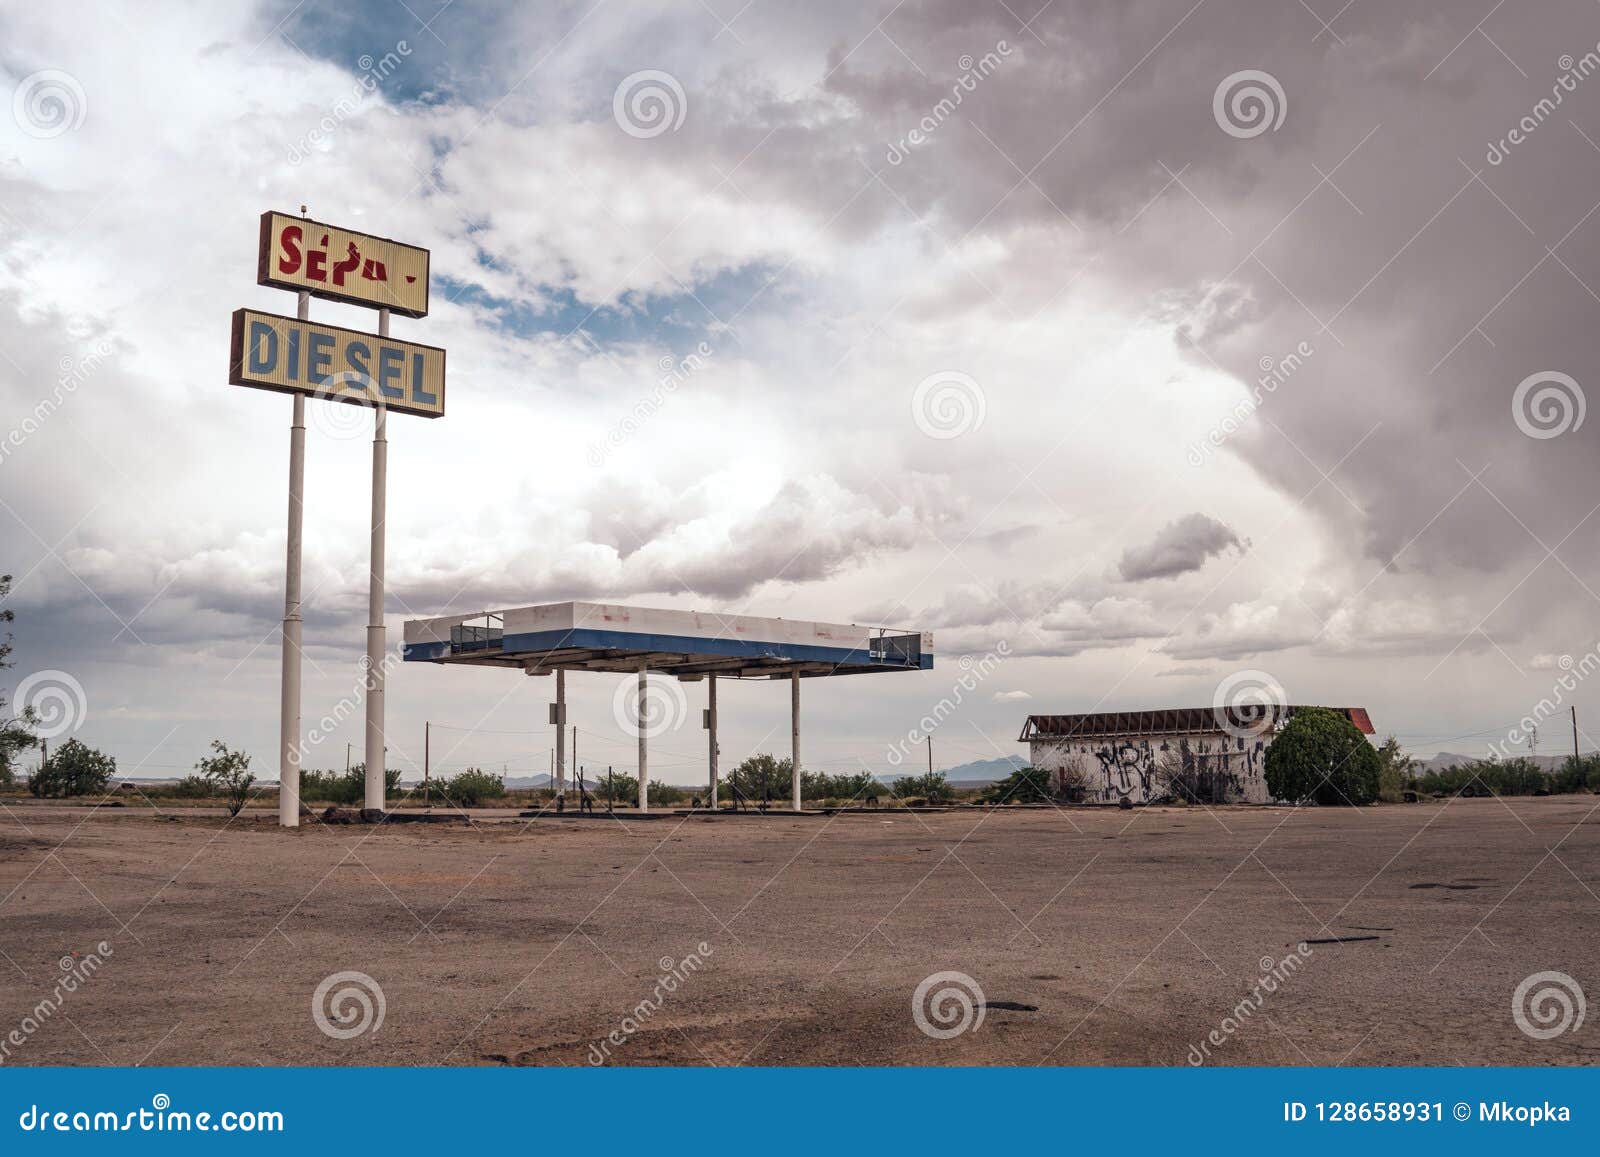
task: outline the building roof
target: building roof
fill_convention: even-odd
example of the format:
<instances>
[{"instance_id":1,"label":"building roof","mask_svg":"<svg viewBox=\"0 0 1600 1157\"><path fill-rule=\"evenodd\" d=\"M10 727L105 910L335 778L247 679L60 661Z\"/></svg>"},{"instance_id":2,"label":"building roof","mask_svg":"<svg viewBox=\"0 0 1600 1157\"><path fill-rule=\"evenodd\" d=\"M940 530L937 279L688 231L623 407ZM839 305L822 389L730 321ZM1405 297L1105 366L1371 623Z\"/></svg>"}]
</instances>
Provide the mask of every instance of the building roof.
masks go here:
<instances>
[{"instance_id":1,"label":"building roof","mask_svg":"<svg viewBox=\"0 0 1600 1157\"><path fill-rule=\"evenodd\" d=\"M1302 705L1262 705L1233 708L1210 707L1050 715L1029 715L1019 738L1022 742L1038 739L1131 735L1223 733L1227 729L1274 729L1286 722ZM1364 734L1372 735L1375 729L1364 707L1334 707L1329 709L1343 714Z\"/></svg>"},{"instance_id":2,"label":"building roof","mask_svg":"<svg viewBox=\"0 0 1600 1157\"><path fill-rule=\"evenodd\" d=\"M872 671L930 669L933 665L932 633L786 619L581 602L560 603L407 621L404 628L403 658L407 661L511 667L539 675L555 670L638 671L642 663L650 671L693 681L709 674L757 678L786 677L794 670L809 678Z\"/></svg>"}]
</instances>

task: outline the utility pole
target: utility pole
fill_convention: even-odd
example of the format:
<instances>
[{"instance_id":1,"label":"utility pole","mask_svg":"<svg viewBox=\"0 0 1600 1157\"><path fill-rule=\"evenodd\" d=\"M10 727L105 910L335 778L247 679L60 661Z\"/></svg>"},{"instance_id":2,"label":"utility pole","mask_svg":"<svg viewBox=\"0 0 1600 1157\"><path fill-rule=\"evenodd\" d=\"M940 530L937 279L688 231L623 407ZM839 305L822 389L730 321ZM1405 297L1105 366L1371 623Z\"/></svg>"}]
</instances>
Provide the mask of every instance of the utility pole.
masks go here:
<instances>
[{"instance_id":1,"label":"utility pole","mask_svg":"<svg viewBox=\"0 0 1600 1157\"><path fill-rule=\"evenodd\" d=\"M347 777L351 767L351 758L352 744L347 741L347 755L345 769Z\"/></svg>"},{"instance_id":2,"label":"utility pole","mask_svg":"<svg viewBox=\"0 0 1600 1157\"><path fill-rule=\"evenodd\" d=\"M424 767L424 784L425 808L431 809L430 755L431 741L431 721L426 721L425 726Z\"/></svg>"},{"instance_id":3,"label":"utility pole","mask_svg":"<svg viewBox=\"0 0 1600 1157\"><path fill-rule=\"evenodd\" d=\"M927 768L930 779L933 773L933 760L932 737L930 733L926 738L927 746Z\"/></svg>"},{"instance_id":4,"label":"utility pole","mask_svg":"<svg viewBox=\"0 0 1600 1157\"><path fill-rule=\"evenodd\" d=\"M1573 744L1573 756L1575 763L1580 759L1578 741L1578 727L1576 717L1576 709L1574 704L1570 709L1571 713Z\"/></svg>"}]
</instances>

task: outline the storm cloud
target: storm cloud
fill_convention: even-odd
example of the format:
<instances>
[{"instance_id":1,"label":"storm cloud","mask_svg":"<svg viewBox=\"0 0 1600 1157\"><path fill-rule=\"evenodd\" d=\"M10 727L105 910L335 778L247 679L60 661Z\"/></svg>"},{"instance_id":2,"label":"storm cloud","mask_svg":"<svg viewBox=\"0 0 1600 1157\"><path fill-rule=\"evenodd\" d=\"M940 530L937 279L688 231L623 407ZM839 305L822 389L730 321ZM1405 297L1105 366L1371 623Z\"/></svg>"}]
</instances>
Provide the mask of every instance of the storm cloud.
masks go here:
<instances>
[{"instance_id":1,"label":"storm cloud","mask_svg":"<svg viewBox=\"0 0 1600 1157\"><path fill-rule=\"evenodd\" d=\"M1211 558L1233 548L1244 550L1246 546L1234 532L1218 520L1197 512L1168 524L1148 543L1129 548L1118 563L1122 579L1132 582L1155 578L1169 578L1198 570Z\"/></svg>"}]
</instances>

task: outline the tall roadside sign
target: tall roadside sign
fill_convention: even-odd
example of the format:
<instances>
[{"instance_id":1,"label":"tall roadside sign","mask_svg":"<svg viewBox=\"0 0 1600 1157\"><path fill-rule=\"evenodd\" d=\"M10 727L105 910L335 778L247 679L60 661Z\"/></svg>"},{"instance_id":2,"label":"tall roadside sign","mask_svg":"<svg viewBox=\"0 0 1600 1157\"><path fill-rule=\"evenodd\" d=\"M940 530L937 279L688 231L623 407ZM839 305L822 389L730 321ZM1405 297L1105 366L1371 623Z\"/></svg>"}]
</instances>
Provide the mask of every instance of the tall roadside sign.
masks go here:
<instances>
[{"instance_id":1,"label":"tall roadside sign","mask_svg":"<svg viewBox=\"0 0 1600 1157\"><path fill-rule=\"evenodd\" d=\"M281 826L298 826L300 805L302 620L301 581L306 399L371 407L374 412L370 538L369 608L365 661L365 816L381 819L385 788L385 658L384 595L387 450L387 411L441 418L445 402L445 350L390 338L390 313L419 319L428 313L430 251L389 239L308 220L302 217L268 210L259 220L257 283L298 293L298 310L294 318L243 308L232 314L228 383L291 394L292 405L280 715L279 816ZM378 333L374 334L309 321L309 301L312 296L378 309Z\"/></svg>"}]
</instances>

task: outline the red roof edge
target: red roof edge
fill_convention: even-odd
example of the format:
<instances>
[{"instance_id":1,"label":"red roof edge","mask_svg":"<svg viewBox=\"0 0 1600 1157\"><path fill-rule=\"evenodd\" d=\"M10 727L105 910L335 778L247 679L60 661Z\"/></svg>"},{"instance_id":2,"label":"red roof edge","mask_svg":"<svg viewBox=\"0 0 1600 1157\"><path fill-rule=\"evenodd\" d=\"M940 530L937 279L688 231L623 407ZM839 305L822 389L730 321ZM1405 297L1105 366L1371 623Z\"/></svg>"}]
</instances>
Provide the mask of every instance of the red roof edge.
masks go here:
<instances>
[{"instance_id":1,"label":"red roof edge","mask_svg":"<svg viewBox=\"0 0 1600 1157\"><path fill-rule=\"evenodd\" d=\"M1375 730L1367 710L1363 707L1338 708L1347 715L1351 721L1363 734L1370 735L1375 734Z\"/></svg>"}]
</instances>

